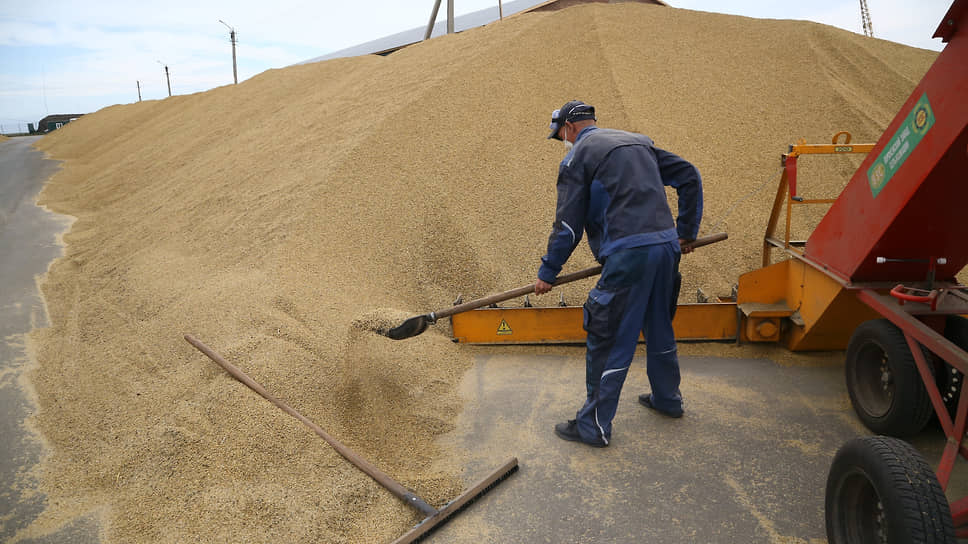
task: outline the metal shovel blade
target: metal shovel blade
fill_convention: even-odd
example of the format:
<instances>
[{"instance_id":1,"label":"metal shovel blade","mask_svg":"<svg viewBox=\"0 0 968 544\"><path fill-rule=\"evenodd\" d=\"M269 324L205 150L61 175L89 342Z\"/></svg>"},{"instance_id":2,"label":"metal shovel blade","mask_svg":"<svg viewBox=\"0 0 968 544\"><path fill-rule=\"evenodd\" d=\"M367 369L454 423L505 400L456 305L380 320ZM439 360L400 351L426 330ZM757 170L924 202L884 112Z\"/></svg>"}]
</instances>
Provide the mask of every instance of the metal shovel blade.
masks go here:
<instances>
[{"instance_id":1,"label":"metal shovel blade","mask_svg":"<svg viewBox=\"0 0 968 544\"><path fill-rule=\"evenodd\" d=\"M407 339L418 335L424 332L432 322L429 315L419 315L408 319L399 325L384 332L384 335L392 339L397 340Z\"/></svg>"}]
</instances>

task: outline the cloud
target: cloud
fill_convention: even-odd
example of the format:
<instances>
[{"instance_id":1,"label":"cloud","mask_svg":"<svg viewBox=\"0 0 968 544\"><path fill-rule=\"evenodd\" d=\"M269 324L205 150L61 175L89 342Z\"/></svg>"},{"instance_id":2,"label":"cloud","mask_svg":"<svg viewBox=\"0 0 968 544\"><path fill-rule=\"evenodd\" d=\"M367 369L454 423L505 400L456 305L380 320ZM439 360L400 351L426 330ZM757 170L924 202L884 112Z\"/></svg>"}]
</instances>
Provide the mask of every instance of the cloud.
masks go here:
<instances>
[{"instance_id":1,"label":"cloud","mask_svg":"<svg viewBox=\"0 0 968 544\"><path fill-rule=\"evenodd\" d=\"M899 42L918 47L940 50L943 45L940 39L931 39L951 4L950 0L922 0L918 2L907 2L900 0L868 0L874 34L877 37Z\"/></svg>"},{"instance_id":2,"label":"cloud","mask_svg":"<svg viewBox=\"0 0 968 544\"><path fill-rule=\"evenodd\" d=\"M738 0L730 2L716 2L709 0L670 0L674 6L688 9L703 10L764 18L808 20L863 34L859 3L855 1L833 0L817 0L799 3L781 3L770 0ZM921 0L914 2L907 0L867 0L875 37L926 49L940 50L944 45L938 40L932 40L931 36L951 4L951 0Z\"/></svg>"},{"instance_id":3,"label":"cloud","mask_svg":"<svg viewBox=\"0 0 968 544\"><path fill-rule=\"evenodd\" d=\"M376 38L425 24L432 5L414 6L397 0L330 2L279 0L261 3L224 0L172 0L163 4L109 0L79 4L71 0L29 0L0 3L0 117L17 119L39 117L49 111L85 112L100 109L103 105L137 101L137 82L141 83L143 98L165 98L168 93L163 63L168 66L173 94L195 93L232 82L232 52L228 28L219 22L220 18L238 30L238 73L240 81L272 68L280 68ZM463 0L457 4L460 13L492 5L493 1Z\"/></svg>"},{"instance_id":4,"label":"cloud","mask_svg":"<svg viewBox=\"0 0 968 544\"><path fill-rule=\"evenodd\" d=\"M34 114L65 109L80 111L98 109L98 96L105 103L137 101L137 81L141 81L143 97L161 98L168 95L163 63L169 66L173 94L195 93L232 82L230 33L220 19L238 29L238 69L240 82L268 69L284 67L405 30L426 26L433 3L429 1L416 3L397 0L358 0L350 2L324 2L304 0L274 0L270 2L240 2L236 0L171 0L162 4L113 0L78 3L74 0L0 1L0 117L27 117ZM730 2L706 0L669 0L674 6L766 18L808 19L861 33L858 4L841 0L815 0L809 3L779 3L772 0L737 0ZM941 49L941 41L929 39L951 0L868 0L877 37L926 48ZM462 0L456 3L457 15L495 6L495 0ZM446 18L446 7L442 4L437 20Z\"/></svg>"}]
</instances>

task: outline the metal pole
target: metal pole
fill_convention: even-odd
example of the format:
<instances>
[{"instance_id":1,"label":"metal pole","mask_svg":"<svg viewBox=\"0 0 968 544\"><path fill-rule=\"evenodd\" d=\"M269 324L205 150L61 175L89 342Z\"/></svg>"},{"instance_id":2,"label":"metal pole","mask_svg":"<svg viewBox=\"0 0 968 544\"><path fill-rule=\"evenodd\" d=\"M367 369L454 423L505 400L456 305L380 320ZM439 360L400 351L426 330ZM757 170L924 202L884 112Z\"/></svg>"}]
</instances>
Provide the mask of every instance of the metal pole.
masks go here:
<instances>
[{"instance_id":1,"label":"metal pole","mask_svg":"<svg viewBox=\"0 0 968 544\"><path fill-rule=\"evenodd\" d=\"M862 19L862 23L864 34L869 37L873 37L873 33L872 24L869 11L866 0L860 0L860 6Z\"/></svg>"},{"instance_id":2,"label":"metal pole","mask_svg":"<svg viewBox=\"0 0 968 544\"><path fill-rule=\"evenodd\" d=\"M230 40L232 44L233 72L234 83L237 84L238 83L237 74L236 49L236 45L237 41L236 32L234 28L226 23L222 20L218 21L230 29Z\"/></svg>"},{"instance_id":3,"label":"metal pole","mask_svg":"<svg viewBox=\"0 0 968 544\"><path fill-rule=\"evenodd\" d=\"M233 72L234 83L237 84L238 82L237 74L236 51L236 42L237 44L236 33L234 29L230 32L230 37L232 44Z\"/></svg>"},{"instance_id":4,"label":"metal pole","mask_svg":"<svg viewBox=\"0 0 968 544\"><path fill-rule=\"evenodd\" d=\"M499 9L499 19L503 21L503 9L501 0L498 1Z\"/></svg>"},{"instance_id":5,"label":"metal pole","mask_svg":"<svg viewBox=\"0 0 968 544\"><path fill-rule=\"evenodd\" d=\"M454 0L448 0L448 4L447 34L454 34Z\"/></svg>"},{"instance_id":6,"label":"metal pole","mask_svg":"<svg viewBox=\"0 0 968 544\"><path fill-rule=\"evenodd\" d=\"M438 13L441 2L441 0L436 0L432 12L429 23L425 33L424 40L430 39L432 33Z\"/></svg>"},{"instance_id":7,"label":"metal pole","mask_svg":"<svg viewBox=\"0 0 968 544\"><path fill-rule=\"evenodd\" d=\"M168 88L169 97L171 97L171 88L170 83L169 70L167 64L163 63L159 60L155 61L164 66Z\"/></svg>"},{"instance_id":8,"label":"metal pole","mask_svg":"<svg viewBox=\"0 0 968 544\"><path fill-rule=\"evenodd\" d=\"M142 100L141 92L140 87L140 81L136 81L137 85L138 95L138 101L141 102Z\"/></svg>"}]
</instances>

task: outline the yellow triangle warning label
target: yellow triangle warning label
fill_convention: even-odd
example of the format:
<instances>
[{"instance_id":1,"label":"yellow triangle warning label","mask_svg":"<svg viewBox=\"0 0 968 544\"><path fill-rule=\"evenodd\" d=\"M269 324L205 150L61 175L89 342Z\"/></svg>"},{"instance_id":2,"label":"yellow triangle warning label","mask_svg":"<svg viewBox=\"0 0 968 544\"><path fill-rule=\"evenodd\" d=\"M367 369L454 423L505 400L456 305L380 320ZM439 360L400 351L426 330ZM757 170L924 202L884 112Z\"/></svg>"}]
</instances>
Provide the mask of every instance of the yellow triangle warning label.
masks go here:
<instances>
[{"instance_id":1,"label":"yellow triangle warning label","mask_svg":"<svg viewBox=\"0 0 968 544\"><path fill-rule=\"evenodd\" d=\"M506 321L503 318L497 330L497 335L512 335L512 330Z\"/></svg>"}]
</instances>

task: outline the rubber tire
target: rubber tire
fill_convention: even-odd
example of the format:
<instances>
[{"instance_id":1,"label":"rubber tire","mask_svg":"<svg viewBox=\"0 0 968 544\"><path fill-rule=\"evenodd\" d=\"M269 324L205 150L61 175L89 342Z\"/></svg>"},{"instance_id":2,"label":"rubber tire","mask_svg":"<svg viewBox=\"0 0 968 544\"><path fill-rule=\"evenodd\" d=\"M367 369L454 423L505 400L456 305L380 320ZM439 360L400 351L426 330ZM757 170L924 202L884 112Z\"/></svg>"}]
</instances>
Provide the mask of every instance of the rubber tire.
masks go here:
<instances>
[{"instance_id":1,"label":"rubber tire","mask_svg":"<svg viewBox=\"0 0 968 544\"><path fill-rule=\"evenodd\" d=\"M846 384L854 410L866 427L876 434L905 438L916 436L925 426L933 414L933 407L902 331L887 319L876 319L861 324L854 332L848 345L845 364ZM870 383L870 365L880 356L886 357L887 364L893 379L894 390L892 398L886 400L887 408L882 410L872 405L868 399L871 389L877 389L877 384ZM867 378L865 383L865 369Z\"/></svg>"},{"instance_id":2,"label":"rubber tire","mask_svg":"<svg viewBox=\"0 0 968 544\"><path fill-rule=\"evenodd\" d=\"M835 457L828 475L825 500L826 531L829 544L866 544L871 543L894 544L952 544L957 543L949 504L934 472L921 455L909 444L899 439L881 436L853 439L842 446Z\"/></svg>"},{"instance_id":3,"label":"rubber tire","mask_svg":"<svg viewBox=\"0 0 968 544\"><path fill-rule=\"evenodd\" d=\"M939 358L939 365L937 375L937 384L950 416L954 419L965 377L964 374ZM968 351L968 319L957 315L950 315L946 320L944 336L953 343L963 350Z\"/></svg>"}]
</instances>

